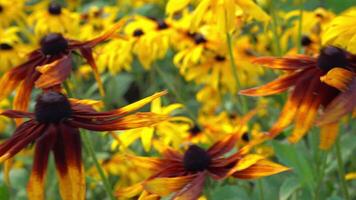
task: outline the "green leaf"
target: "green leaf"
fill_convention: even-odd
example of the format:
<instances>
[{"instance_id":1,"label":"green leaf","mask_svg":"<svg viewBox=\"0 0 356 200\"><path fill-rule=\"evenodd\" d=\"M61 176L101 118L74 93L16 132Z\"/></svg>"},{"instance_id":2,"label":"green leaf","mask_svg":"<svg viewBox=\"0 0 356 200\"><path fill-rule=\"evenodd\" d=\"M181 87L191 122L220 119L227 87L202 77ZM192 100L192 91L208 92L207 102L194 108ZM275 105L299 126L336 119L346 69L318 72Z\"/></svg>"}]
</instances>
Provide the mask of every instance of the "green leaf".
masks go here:
<instances>
[{"instance_id":1,"label":"green leaf","mask_svg":"<svg viewBox=\"0 0 356 200\"><path fill-rule=\"evenodd\" d=\"M300 188L300 187L299 183L297 179L293 177L291 177L285 180L280 188L279 195L279 199L282 200L287 200L294 192Z\"/></svg>"},{"instance_id":2,"label":"green leaf","mask_svg":"<svg viewBox=\"0 0 356 200\"><path fill-rule=\"evenodd\" d=\"M241 188L235 185L235 186L230 185L226 185L224 186L215 188L211 193L212 195L212 199L216 199L231 200L246 200L250 199L248 194Z\"/></svg>"}]
</instances>

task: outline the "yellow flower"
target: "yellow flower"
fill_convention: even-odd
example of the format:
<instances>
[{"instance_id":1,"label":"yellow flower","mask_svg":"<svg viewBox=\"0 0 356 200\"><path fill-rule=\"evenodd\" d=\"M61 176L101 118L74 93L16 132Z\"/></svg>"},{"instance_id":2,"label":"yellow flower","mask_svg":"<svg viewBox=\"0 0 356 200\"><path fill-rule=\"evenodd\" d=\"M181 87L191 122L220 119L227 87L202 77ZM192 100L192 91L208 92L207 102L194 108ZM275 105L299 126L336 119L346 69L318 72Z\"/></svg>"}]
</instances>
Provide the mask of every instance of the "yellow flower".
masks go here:
<instances>
[{"instance_id":1,"label":"yellow flower","mask_svg":"<svg viewBox=\"0 0 356 200\"><path fill-rule=\"evenodd\" d=\"M162 122L155 125L155 126L129 130L122 133L118 136L118 141L114 141L112 145L114 149L119 143L123 149L127 148L129 146L138 139L141 139L142 144L145 151L147 152L151 150L153 140L155 139L155 135L157 135L160 141L160 146L163 147L171 146L177 148L181 145L184 136L188 134L188 129L192 123L190 119L180 116L174 116L174 114L184 106L181 104L171 104L167 106L162 106L160 98L153 101L151 105L151 112L153 113L172 116L167 120Z\"/></svg>"},{"instance_id":2,"label":"yellow flower","mask_svg":"<svg viewBox=\"0 0 356 200\"><path fill-rule=\"evenodd\" d=\"M332 20L330 24L326 29L323 35L322 36L322 41L323 45L330 44L331 44L343 47L350 52L355 54L356 52L356 23L355 19L356 15L356 8L354 7L353 7L339 15L339 16Z\"/></svg>"},{"instance_id":3,"label":"yellow flower","mask_svg":"<svg viewBox=\"0 0 356 200\"><path fill-rule=\"evenodd\" d=\"M23 25L25 20L25 16L24 9L25 0L19 0L14 3L13 1L4 0L0 0L0 27L3 28L8 27L11 23L15 22L15 23Z\"/></svg>"},{"instance_id":4,"label":"yellow flower","mask_svg":"<svg viewBox=\"0 0 356 200\"><path fill-rule=\"evenodd\" d=\"M56 33L60 33L73 36L78 33L79 21L79 14L71 12L57 3L53 2L49 3L47 2L43 2L34 7L34 12L29 16L28 20L29 24L34 25L34 32L36 37L40 38L49 33L55 32Z\"/></svg>"}]
</instances>

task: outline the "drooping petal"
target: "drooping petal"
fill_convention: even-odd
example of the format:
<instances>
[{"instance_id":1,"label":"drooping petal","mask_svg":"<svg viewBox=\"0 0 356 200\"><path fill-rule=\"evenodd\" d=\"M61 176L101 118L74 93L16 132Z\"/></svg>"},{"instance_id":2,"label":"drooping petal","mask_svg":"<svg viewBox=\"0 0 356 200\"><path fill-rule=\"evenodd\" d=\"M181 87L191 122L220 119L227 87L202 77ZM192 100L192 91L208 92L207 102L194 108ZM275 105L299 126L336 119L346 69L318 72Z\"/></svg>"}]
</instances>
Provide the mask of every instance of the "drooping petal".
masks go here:
<instances>
[{"instance_id":1,"label":"drooping petal","mask_svg":"<svg viewBox=\"0 0 356 200\"><path fill-rule=\"evenodd\" d=\"M3 115L10 118L33 118L34 116L34 114L29 112L20 111L14 110L7 110L2 112L1 111L0 115Z\"/></svg>"},{"instance_id":2,"label":"drooping petal","mask_svg":"<svg viewBox=\"0 0 356 200\"><path fill-rule=\"evenodd\" d=\"M35 86L38 88L44 89L52 87L58 85L62 84L69 76L72 70L72 60L70 56L63 56L62 58L55 61L51 63L41 66L37 67L36 70L41 74L37 80L36 79Z\"/></svg>"},{"instance_id":3,"label":"drooping petal","mask_svg":"<svg viewBox=\"0 0 356 200\"><path fill-rule=\"evenodd\" d=\"M154 178L143 183L144 189L152 193L157 194L161 196L165 196L178 191L185 187L198 177L196 176L198 175L189 175L185 176L182 176L169 178L165 177Z\"/></svg>"},{"instance_id":4,"label":"drooping petal","mask_svg":"<svg viewBox=\"0 0 356 200\"><path fill-rule=\"evenodd\" d=\"M320 118L317 122L317 125L322 125L332 123L338 121L340 118L348 113L351 113L354 109L356 105L356 100L355 102L356 96L356 80L355 78L349 86L349 89L344 92L341 93L329 104Z\"/></svg>"},{"instance_id":5,"label":"drooping petal","mask_svg":"<svg viewBox=\"0 0 356 200\"><path fill-rule=\"evenodd\" d=\"M337 123L326 124L321 127L320 134L320 143L319 145L320 149L327 150L333 145L336 140L336 138L338 134L339 129L338 128L338 123L336 122Z\"/></svg>"},{"instance_id":6,"label":"drooping petal","mask_svg":"<svg viewBox=\"0 0 356 200\"><path fill-rule=\"evenodd\" d=\"M321 81L329 85L330 86L334 87L343 92L345 92L349 87L349 86L356 77L356 73L350 71L346 69L340 68L333 68L325 75L320 78Z\"/></svg>"},{"instance_id":7,"label":"drooping petal","mask_svg":"<svg viewBox=\"0 0 356 200\"><path fill-rule=\"evenodd\" d=\"M264 159L260 159L262 160L259 160L254 164L250 166L249 167L239 171L236 171L232 176L237 178L244 179L254 179L258 178L272 175L286 171L290 170L290 169L286 167L270 161Z\"/></svg>"},{"instance_id":8,"label":"drooping petal","mask_svg":"<svg viewBox=\"0 0 356 200\"><path fill-rule=\"evenodd\" d=\"M173 196L172 199L179 200L195 200L199 198L202 192L204 187L205 177L205 173L199 173L193 181L191 181L191 183L182 189Z\"/></svg>"},{"instance_id":9,"label":"drooping petal","mask_svg":"<svg viewBox=\"0 0 356 200\"><path fill-rule=\"evenodd\" d=\"M250 154L243 157L239 160L237 162L234 167L232 167L226 175L227 176L229 176L239 171L245 170L246 169L257 163L259 161L264 159L264 157L260 155L254 154Z\"/></svg>"},{"instance_id":10,"label":"drooping petal","mask_svg":"<svg viewBox=\"0 0 356 200\"><path fill-rule=\"evenodd\" d=\"M153 113L147 112L141 112L130 115L128 115L118 119L105 121L99 121L79 120L75 119L68 121L68 123L75 127L83 128L86 129L94 131L109 131L122 130L138 128L143 127L149 127L158 123L166 120L170 118L169 117L165 115L161 115Z\"/></svg>"},{"instance_id":11,"label":"drooping petal","mask_svg":"<svg viewBox=\"0 0 356 200\"><path fill-rule=\"evenodd\" d=\"M249 89L242 90L238 93L245 95L250 96L264 96L276 94L283 92L293 85L295 85L299 77L308 72L308 69L304 71L296 72L285 75L277 79L262 86Z\"/></svg>"},{"instance_id":12,"label":"drooping petal","mask_svg":"<svg viewBox=\"0 0 356 200\"><path fill-rule=\"evenodd\" d=\"M238 136L235 134L234 134L227 137L222 140L217 142L211 147L207 150L207 152L212 158L221 156L222 155L229 152L230 151L234 148L238 139Z\"/></svg>"},{"instance_id":13,"label":"drooping petal","mask_svg":"<svg viewBox=\"0 0 356 200\"><path fill-rule=\"evenodd\" d=\"M142 182L140 182L128 187L124 188L120 188L116 189L115 194L117 197L122 198L132 198L139 195L143 190L143 187Z\"/></svg>"},{"instance_id":14,"label":"drooping petal","mask_svg":"<svg viewBox=\"0 0 356 200\"><path fill-rule=\"evenodd\" d=\"M81 143L79 131L78 129L67 125L62 123L58 127L58 133L57 140L53 148L56 166L59 178L60 192L61 196L63 200L70 200L74 199L79 200L85 200L85 179L84 170L81 159Z\"/></svg>"},{"instance_id":15,"label":"drooping petal","mask_svg":"<svg viewBox=\"0 0 356 200\"><path fill-rule=\"evenodd\" d=\"M56 138L56 130L55 126L51 125L49 125L46 130L41 137L37 140L36 145L34 162L32 171L28 185L27 190L28 188L28 196L30 200L39 200L44 199L45 189L44 191L45 179L45 175L48 163L49 153L52 148Z\"/></svg>"},{"instance_id":16,"label":"drooping petal","mask_svg":"<svg viewBox=\"0 0 356 200\"><path fill-rule=\"evenodd\" d=\"M286 70L297 70L309 68L315 66L316 62L315 58L311 58L307 56L303 55L295 55L297 56L289 57L278 58L272 57L263 57L257 58L253 60L253 63L258 64L260 64L269 68L275 69Z\"/></svg>"}]
</instances>

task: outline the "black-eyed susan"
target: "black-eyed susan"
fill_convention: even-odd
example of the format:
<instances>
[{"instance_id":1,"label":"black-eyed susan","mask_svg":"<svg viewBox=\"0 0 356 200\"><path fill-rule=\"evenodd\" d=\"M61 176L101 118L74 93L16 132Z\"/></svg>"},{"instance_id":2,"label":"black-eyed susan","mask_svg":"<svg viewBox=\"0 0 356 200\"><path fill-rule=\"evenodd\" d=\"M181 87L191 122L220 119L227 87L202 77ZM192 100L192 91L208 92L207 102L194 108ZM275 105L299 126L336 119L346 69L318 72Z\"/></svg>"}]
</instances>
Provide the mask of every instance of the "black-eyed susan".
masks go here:
<instances>
[{"instance_id":1,"label":"black-eyed susan","mask_svg":"<svg viewBox=\"0 0 356 200\"><path fill-rule=\"evenodd\" d=\"M79 128L97 131L107 131L122 130L152 125L168 118L163 115L159 115L149 112L130 114L156 98L165 94L165 92L157 93L151 96L121 108L105 112L96 112L87 100L68 99L65 95L54 91L48 91L38 96L36 103L34 112L26 112L14 110L8 110L1 112L1 115L13 118L29 118L29 120L21 124L15 131L12 137L0 145L0 162L4 161L11 158L30 144L35 142L35 152L32 173L28 185L28 198L37 200L44 199L44 194L43 190L45 177L49 155L52 150L57 169L59 176L59 183L62 199L68 200L79 199L85 199L85 180L84 171L81 159L81 141L79 132Z\"/></svg>"},{"instance_id":2,"label":"black-eyed susan","mask_svg":"<svg viewBox=\"0 0 356 200\"><path fill-rule=\"evenodd\" d=\"M25 21L26 17L24 8L25 2L25 0L20 0L15 3L12 2L7 0L0 0L0 27L2 28L6 28L12 24L13 23L23 26L25 25Z\"/></svg>"},{"instance_id":3,"label":"black-eyed susan","mask_svg":"<svg viewBox=\"0 0 356 200\"><path fill-rule=\"evenodd\" d=\"M334 71L336 69L341 68L352 74L356 68L352 60L355 56L342 49L332 46L327 46L322 49L317 57L312 57L301 55L289 56L281 58L267 57L258 58L253 62L275 69L283 70L289 73L277 79L260 87L244 90L239 93L250 96L263 96L281 93L292 87L294 87L277 121L269 131L271 137L275 137L290 124L294 121L295 126L292 134L289 138L289 142L297 142L303 137L312 126L318 113L319 108L324 108L329 106L332 101L337 99L339 92L336 86L332 84L326 84L321 79L324 75ZM332 142L325 143L325 141L333 141L338 132L337 123L323 125L321 132L321 148L326 149L330 147ZM338 79L338 86L342 83L349 83L350 76L340 77L335 78L340 73L332 74L334 79ZM327 140L322 138L330 138Z\"/></svg>"},{"instance_id":4,"label":"black-eyed susan","mask_svg":"<svg viewBox=\"0 0 356 200\"><path fill-rule=\"evenodd\" d=\"M59 33L74 36L78 33L79 21L79 15L76 13L70 11L65 8L60 4L56 2L52 1L51 2L47 1L43 1L34 7L33 11L28 18L28 23L33 27L36 38L39 39L47 34L55 32L55 33Z\"/></svg>"},{"instance_id":5,"label":"black-eyed susan","mask_svg":"<svg viewBox=\"0 0 356 200\"><path fill-rule=\"evenodd\" d=\"M169 149L162 154L162 158L132 157L132 160L139 162L138 165L151 171L152 175L145 180L128 188L118 189L116 194L120 197L133 197L140 194L143 191L161 196L173 195L171 199L198 199L203 191L205 182L209 177L215 180L221 180L227 177L232 177L242 179L255 179L283 172L288 170L288 168L265 159L264 157L252 154L248 155L238 152L228 156L226 155L233 150L235 146L237 138L235 135L230 135L214 144L207 150L195 145L191 145L185 150L183 154L175 150Z\"/></svg>"},{"instance_id":6,"label":"black-eyed susan","mask_svg":"<svg viewBox=\"0 0 356 200\"><path fill-rule=\"evenodd\" d=\"M28 105L31 92L34 86L43 89L47 89L61 84L69 75L72 69L72 55L74 51L78 51L86 60L92 68L99 86L101 94L104 94L104 92L95 61L92 54L92 48L99 43L104 41L110 37L117 29L121 27L121 23L120 22L111 29L102 35L91 40L82 42L64 38L62 34L58 33L51 33L42 38L40 44L40 48L31 52L27 61L5 73L1 78L0 83L3 87L0 93L0 100L7 96L18 87L19 87L18 91L15 97L14 104L15 109L22 110L27 110Z\"/></svg>"}]
</instances>

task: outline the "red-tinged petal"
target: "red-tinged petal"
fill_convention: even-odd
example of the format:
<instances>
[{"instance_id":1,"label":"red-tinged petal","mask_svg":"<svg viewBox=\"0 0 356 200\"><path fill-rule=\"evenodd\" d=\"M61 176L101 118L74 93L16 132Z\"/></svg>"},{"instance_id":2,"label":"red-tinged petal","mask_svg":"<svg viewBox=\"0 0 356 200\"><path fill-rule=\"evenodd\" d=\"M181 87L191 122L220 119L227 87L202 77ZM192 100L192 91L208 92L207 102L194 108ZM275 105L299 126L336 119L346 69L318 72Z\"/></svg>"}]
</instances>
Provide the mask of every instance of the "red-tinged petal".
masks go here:
<instances>
[{"instance_id":1,"label":"red-tinged petal","mask_svg":"<svg viewBox=\"0 0 356 200\"><path fill-rule=\"evenodd\" d=\"M153 113L148 113L150 112L144 113L137 113L130 115L117 119L109 121L88 121L90 120L83 121L75 119L68 121L72 126L86 129L96 131L107 131L124 130L137 128L144 127L148 127L156 124L163 121L167 120L169 117L165 115L161 115Z\"/></svg>"},{"instance_id":2,"label":"red-tinged petal","mask_svg":"<svg viewBox=\"0 0 356 200\"><path fill-rule=\"evenodd\" d=\"M348 113L350 113L355 109L356 105L356 100L355 102L356 96L356 80L355 78L349 86L349 89L344 92L340 93L326 108L324 112L320 118L317 122L317 125L322 125L332 123L338 121L340 118Z\"/></svg>"},{"instance_id":3,"label":"red-tinged petal","mask_svg":"<svg viewBox=\"0 0 356 200\"><path fill-rule=\"evenodd\" d=\"M296 70L303 69L311 67L313 67L317 64L315 58L311 58L307 56L301 55L296 55L298 56L288 57L279 58L273 57L262 57L254 59L253 62L255 64L260 64L272 69L289 70Z\"/></svg>"},{"instance_id":4,"label":"red-tinged petal","mask_svg":"<svg viewBox=\"0 0 356 200\"><path fill-rule=\"evenodd\" d=\"M198 175L186 175L188 176L183 176L168 178L164 177L154 178L150 180L144 182L143 185L144 189L151 193L153 193L161 196L165 196L175 192L179 191L185 187L198 177L196 176Z\"/></svg>"},{"instance_id":5,"label":"red-tinged petal","mask_svg":"<svg viewBox=\"0 0 356 200\"><path fill-rule=\"evenodd\" d=\"M58 85L62 84L69 76L72 70L72 60L70 56L63 56L63 57L48 64L41 66L39 66L35 69L41 74L37 80L36 79L35 86L38 88L44 89L52 87Z\"/></svg>"},{"instance_id":6,"label":"red-tinged petal","mask_svg":"<svg viewBox=\"0 0 356 200\"><path fill-rule=\"evenodd\" d=\"M41 135L43 130L46 126L38 124L34 120L30 120L20 125L16 130L12 137L0 145L0 163L7 159L12 157L27 146L29 144L33 142Z\"/></svg>"},{"instance_id":7,"label":"red-tinged petal","mask_svg":"<svg viewBox=\"0 0 356 200\"><path fill-rule=\"evenodd\" d=\"M320 141L319 148L325 150L326 150L330 149L336 140L336 138L338 134L339 129L338 124L338 122L334 123L328 124L321 126L320 135Z\"/></svg>"},{"instance_id":8,"label":"red-tinged petal","mask_svg":"<svg viewBox=\"0 0 356 200\"><path fill-rule=\"evenodd\" d=\"M222 140L217 142L211 147L207 150L207 152L210 156L211 158L215 158L221 156L230 151L234 148L237 142L238 138L238 136L234 134L227 137Z\"/></svg>"},{"instance_id":9,"label":"red-tinged petal","mask_svg":"<svg viewBox=\"0 0 356 200\"><path fill-rule=\"evenodd\" d=\"M105 120L119 117L139 109L156 99L168 93L166 92L168 91L163 91L154 94L150 96L133 103L121 108L110 111L104 112L84 112L84 110L77 109L73 109L74 111L73 115L77 118L101 120Z\"/></svg>"},{"instance_id":10,"label":"red-tinged petal","mask_svg":"<svg viewBox=\"0 0 356 200\"><path fill-rule=\"evenodd\" d=\"M278 135L281 131L289 125L295 117L295 116L302 101L305 93L305 87L309 85L311 82L314 75L315 74L311 72L311 73L306 75L306 76L300 78L296 84L296 86L293 91L291 95L289 96L287 101L284 106L282 111L277 121L272 127L269 131L269 133L268 133L270 137L274 137Z\"/></svg>"},{"instance_id":11,"label":"red-tinged petal","mask_svg":"<svg viewBox=\"0 0 356 200\"><path fill-rule=\"evenodd\" d=\"M2 99L9 95L12 91L13 92L20 83L20 82L26 78L26 76L31 76L31 74L29 74L35 67L36 66L42 63L45 59L46 58L41 58L37 56L35 56L35 57L26 62L25 63L14 68L2 75L0 82L1 87L2 87L0 91L0 99Z\"/></svg>"},{"instance_id":12,"label":"red-tinged petal","mask_svg":"<svg viewBox=\"0 0 356 200\"><path fill-rule=\"evenodd\" d=\"M14 110L7 110L0 113L0 114L10 118L33 118L34 116L34 114L29 112L20 111Z\"/></svg>"},{"instance_id":13,"label":"red-tinged petal","mask_svg":"<svg viewBox=\"0 0 356 200\"><path fill-rule=\"evenodd\" d=\"M149 193L150 192L144 191L143 191L139 197L138 200L159 200L162 198L158 195Z\"/></svg>"},{"instance_id":14,"label":"red-tinged petal","mask_svg":"<svg viewBox=\"0 0 356 200\"><path fill-rule=\"evenodd\" d=\"M303 100L299 106L298 111L296 114L295 120L295 124L292 135L287 139L291 142L295 143L299 141L307 132L312 126L316 117L318 109L321 103L322 96L323 95L318 92L320 92L321 84L319 80L318 79L314 79L306 89Z\"/></svg>"},{"instance_id":15,"label":"red-tinged petal","mask_svg":"<svg viewBox=\"0 0 356 200\"><path fill-rule=\"evenodd\" d=\"M254 179L272 175L286 171L290 170L290 169L286 167L270 161L264 159L260 159L262 160L259 160L254 164L242 170L235 172L232 176L237 178L244 179Z\"/></svg>"},{"instance_id":16,"label":"red-tinged petal","mask_svg":"<svg viewBox=\"0 0 356 200\"><path fill-rule=\"evenodd\" d=\"M264 96L276 94L286 91L288 88L295 85L299 77L308 72L310 70L303 70L305 71L296 72L289 74L283 76L277 79L262 86L249 89L242 90L238 93L240 94L250 96Z\"/></svg>"},{"instance_id":17,"label":"red-tinged petal","mask_svg":"<svg viewBox=\"0 0 356 200\"><path fill-rule=\"evenodd\" d=\"M56 138L56 127L53 125L49 125L48 127L41 137L37 140L36 145L34 162L32 172L29 181L27 189L28 191L28 198L31 200L39 200L44 199L45 189L44 191L45 177L45 173L47 168L49 153L52 148Z\"/></svg>"},{"instance_id":18,"label":"red-tinged petal","mask_svg":"<svg viewBox=\"0 0 356 200\"><path fill-rule=\"evenodd\" d=\"M143 186L141 181L140 183L135 184L129 187L123 188L118 188L115 193L115 197L116 196L120 198L132 198L139 195L143 190Z\"/></svg>"},{"instance_id":19,"label":"red-tinged petal","mask_svg":"<svg viewBox=\"0 0 356 200\"><path fill-rule=\"evenodd\" d=\"M59 177L60 193L63 200L85 200L85 180L84 169L82 165L81 156L81 143L79 131L77 128L72 127L65 124L60 124L59 127L57 140L53 148L56 166Z\"/></svg>"},{"instance_id":20,"label":"red-tinged petal","mask_svg":"<svg viewBox=\"0 0 356 200\"><path fill-rule=\"evenodd\" d=\"M136 166L140 168L142 168L150 170L157 170L162 163L162 161L161 160L157 158L145 157L129 155L126 155L128 161L133 163Z\"/></svg>"},{"instance_id":21,"label":"red-tinged petal","mask_svg":"<svg viewBox=\"0 0 356 200\"><path fill-rule=\"evenodd\" d=\"M179 200L195 200L199 198L202 192L204 187L205 177L205 173L199 173L193 181L183 188L172 197L172 199Z\"/></svg>"},{"instance_id":22,"label":"red-tinged petal","mask_svg":"<svg viewBox=\"0 0 356 200\"><path fill-rule=\"evenodd\" d=\"M325 75L320 78L321 81L343 92L345 92L349 87L349 86L356 77L356 73L350 71L346 69L340 68L333 68Z\"/></svg>"},{"instance_id":23,"label":"red-tinged petal","mask_svg":"<svg viewBox=\"0 0 356 200\"><path fill-rule=\"evenodd\" d=\"M93 57L93 53L91 48L86 47L82 47L81 49L80 47L80 51L82 55L86 60L91 67L94 73L94 76L98 84L99 91L102 96L105 96L105 93L103 84L99 73L98 70L95 60Z\"/></svg>"},{"instance_id":24,"label":"red-tinged petal","mask_svg":"<svg viewBox=\"0 0 356 200\"><path fill-rule=\"evenodd\" d=\"M259 161L263 159L264 159L264 157L260 155L254 154L250 154L248 155L247 155L238 160L236 164L227 172L226 176L229 176L239 171L245 170L246 169L257 163Z\"/></svg>"}]
</instances>

